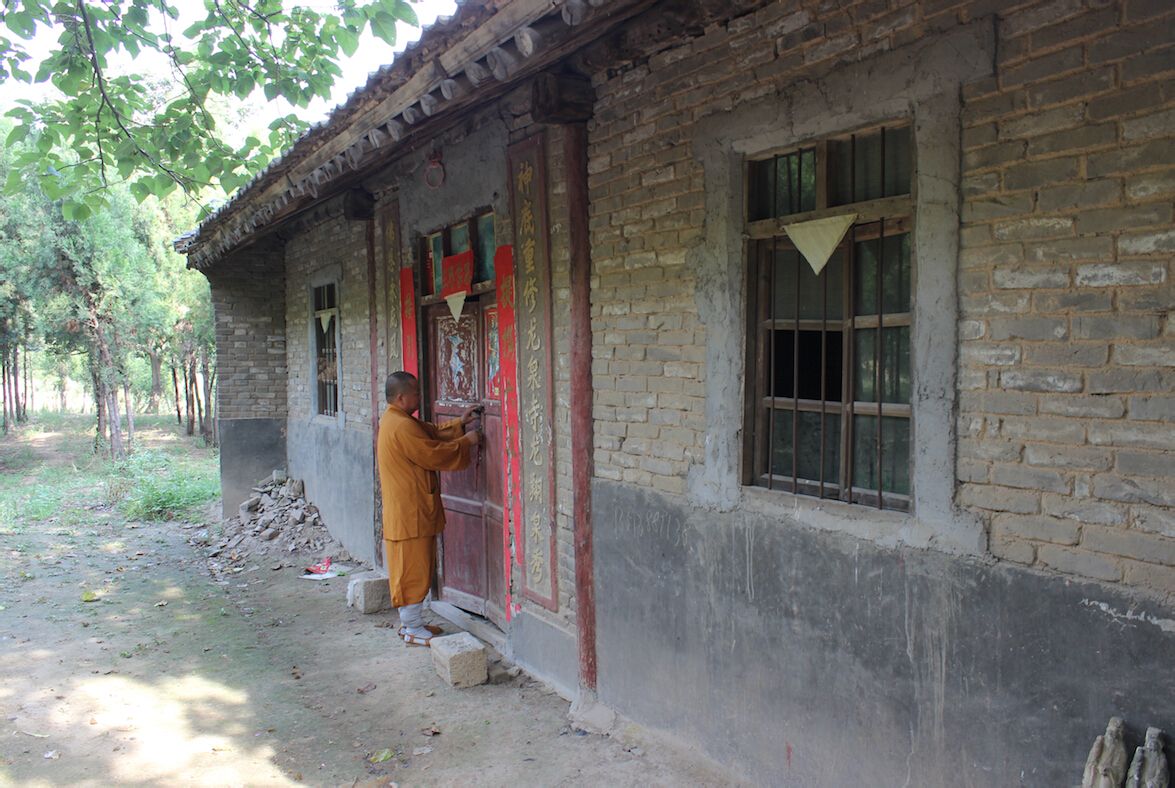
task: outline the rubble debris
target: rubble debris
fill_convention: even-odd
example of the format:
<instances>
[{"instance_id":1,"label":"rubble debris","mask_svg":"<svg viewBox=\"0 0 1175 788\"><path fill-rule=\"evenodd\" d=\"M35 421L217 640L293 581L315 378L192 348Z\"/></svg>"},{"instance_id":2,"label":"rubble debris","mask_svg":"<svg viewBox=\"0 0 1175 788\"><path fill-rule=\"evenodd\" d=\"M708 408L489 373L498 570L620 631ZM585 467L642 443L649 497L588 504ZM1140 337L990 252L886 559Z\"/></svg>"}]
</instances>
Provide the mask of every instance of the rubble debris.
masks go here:
<instances>
[{"instance_id":1,"label":"rubble debris","mask_svg":"<svg viewBox=\"0 0 1175 788\"><path fill-rule=\"evenodd\" d=\"M237 514L222 522L219 537L214 529L202 529L194 534L190 541L197 546L203 547L213 573L218 574L244 571L264 555L304 553L320 558L328 554L338 561L354 561L353 557L330 535L316 506L305 499L305 486L303 480L283 478L279 481L271 478L252 488L252 495L238 507Z\"/></svg>"}]
</instances>

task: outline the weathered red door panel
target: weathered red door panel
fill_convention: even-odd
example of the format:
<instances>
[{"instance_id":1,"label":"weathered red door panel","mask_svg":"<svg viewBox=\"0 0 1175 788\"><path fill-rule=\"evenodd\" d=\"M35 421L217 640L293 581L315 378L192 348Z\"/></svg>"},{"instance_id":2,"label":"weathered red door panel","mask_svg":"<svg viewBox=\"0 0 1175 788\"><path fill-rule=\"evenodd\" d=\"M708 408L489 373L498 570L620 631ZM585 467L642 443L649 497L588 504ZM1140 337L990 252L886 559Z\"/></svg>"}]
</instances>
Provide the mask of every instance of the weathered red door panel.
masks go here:
<instances>
[{"instance_id":1,"label":"weathered red door panel","mask_svg":"<svg viewBox=\"0 0 1175 788\"><path fill-rule=\"evenodd\" d=\"M472 405L484 405L483 427L486 438L473 464L464 471L441 474L442 501L446 512L446 527L440 554L441 597L467 610L488 616L500 625L504 625L503 533L502 520L501 419L496 388L497 356L496 310L492 303L466 302L459 321L454 321L446 304L431 305L425 311L427 348L424 392L427 418L436 422L459 416Z\"/></svg>"}]
</instances>

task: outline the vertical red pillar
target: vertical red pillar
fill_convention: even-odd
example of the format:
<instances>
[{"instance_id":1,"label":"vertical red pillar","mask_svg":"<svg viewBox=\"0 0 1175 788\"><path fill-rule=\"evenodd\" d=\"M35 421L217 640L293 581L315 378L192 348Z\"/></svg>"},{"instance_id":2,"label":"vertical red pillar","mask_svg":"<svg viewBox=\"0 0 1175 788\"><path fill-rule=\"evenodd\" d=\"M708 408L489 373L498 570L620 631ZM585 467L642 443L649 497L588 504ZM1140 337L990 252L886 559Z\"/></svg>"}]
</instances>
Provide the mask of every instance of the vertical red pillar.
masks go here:
<instances>
[{"instance_id":1,"label":"vertical red pillar","mask_svg":"<svg viewBox=\"0 0 1175 788\"><path fill-rule=\"evenodd\" d=\"M569 212L570 276L570 410L575 572L580 685L594 692L597 682L596 628L592 530L591 481L594 474L593 457L594 446L593 421L591 294L591 266L587 172L587 132L584 123L568 124L564 130L564 154L566 165Z\"/></svg>"}]
</instances>

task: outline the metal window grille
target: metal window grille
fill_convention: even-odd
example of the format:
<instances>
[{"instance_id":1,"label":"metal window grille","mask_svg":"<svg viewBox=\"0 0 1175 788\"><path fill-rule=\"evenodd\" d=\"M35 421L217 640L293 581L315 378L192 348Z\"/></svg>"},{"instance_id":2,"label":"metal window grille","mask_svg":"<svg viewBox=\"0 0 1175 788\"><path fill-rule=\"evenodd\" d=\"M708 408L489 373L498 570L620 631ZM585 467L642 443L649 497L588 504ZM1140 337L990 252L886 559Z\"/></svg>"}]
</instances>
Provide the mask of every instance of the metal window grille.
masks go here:
<instances>
[{"instance_id":1,"label":"metal window grille","mask_svg":"<svg viewBox=\"0 0 1175 788\"><path fill-rule=\"evenodd\" d=\"M880 129L842 139L824 140L811 147L750 163L748 170L749 300L747 443L748 483L795 493L901 510L910 509L911 366L912 274L909 129ZM851 205L860 217L818 276L786 237L776 217L787 216L788 223L844 211L826 211L830 205ZM905 167L905 174L886 174L886 167ZM790 179L785 189L778 187L780 172Z\"/></svg>"},{"instance_id":2,"label":"metal window grille","mask_svg":"<svg viewBox=\"0 0 1175 788\"><path fill-rule=\"evenodd\" d=\"M317 396L316 408L319 415L335 416L338 412L338 372L339 368L338 345L338 308L336 287L333 283L313 288L313 317L315 336L315 353Z\"/></svg>"}]
</instances>

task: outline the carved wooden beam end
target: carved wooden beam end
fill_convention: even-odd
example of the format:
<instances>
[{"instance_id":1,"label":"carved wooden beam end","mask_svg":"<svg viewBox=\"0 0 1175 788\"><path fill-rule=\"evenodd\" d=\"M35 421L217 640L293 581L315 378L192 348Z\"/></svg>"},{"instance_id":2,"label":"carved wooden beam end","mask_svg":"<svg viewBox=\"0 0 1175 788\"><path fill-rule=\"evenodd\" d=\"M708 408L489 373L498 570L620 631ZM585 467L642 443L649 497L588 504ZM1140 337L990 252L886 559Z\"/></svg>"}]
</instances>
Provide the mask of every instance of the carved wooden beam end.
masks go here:
<instances>
[{"instance_id":1,"label":"carved wooden beam end","mask_svg":"<svg viewBox=\"0 0 1175 788\"><path fill-rule=\"evenodd\" d=\"M486 68L476 61L472 61L465 66L463 70L473 87L478 87L490 78L490 73Z\"/></svg>"},{"instance_id":2,"label":"carved wooden beam end","mask_svg":"<svg viewBox=\"0 0 1175 788\"><path fill-rule=\"evenodd\" d=\"M440 84L440 91L443 98L447 101L452 101L457 100L467 95L472 87L467 77L460 76L455 78L445 79Z\"/></svg>"},{"instance_id":3,"label":"carved wooden beam end","mask_svg":"<svg viewBox=\"0 0 1175 788\"><path fill-rule=\"evenodd\" d=\"M521 28L514 33L514 42L517 49L523 58L530 58L541 48L543 41L542 33L530 26Z\"/></svg>"},{"instance_id":4,"label":"carved wooden beam end","mask_svg":"<svg viewBox=\"0 0 1175 788\"><path fill-rule=\"evenodd\" d=\"M490 50L487 54L486 59L493 77L500 82L506 82L517 69L520 58L512 45L504 44Z\"/></svg>"},{"instance_id":5,"label":"carved wooden beam end","mask_svg":"<svg viewBox=\"0 0 1175 788\"><path fill-rule=\"evenodd\" d=\"M587 15L588 11L588 7L584 0L565 0L561 8L561 15L564 22L569 26L576 26L582 23Z\"/></svg>"}]
</instances>

